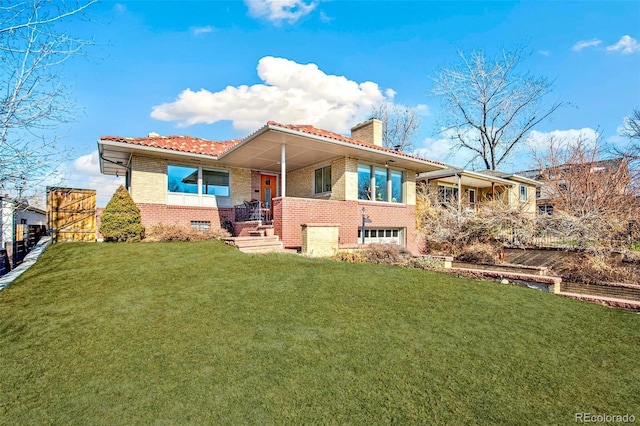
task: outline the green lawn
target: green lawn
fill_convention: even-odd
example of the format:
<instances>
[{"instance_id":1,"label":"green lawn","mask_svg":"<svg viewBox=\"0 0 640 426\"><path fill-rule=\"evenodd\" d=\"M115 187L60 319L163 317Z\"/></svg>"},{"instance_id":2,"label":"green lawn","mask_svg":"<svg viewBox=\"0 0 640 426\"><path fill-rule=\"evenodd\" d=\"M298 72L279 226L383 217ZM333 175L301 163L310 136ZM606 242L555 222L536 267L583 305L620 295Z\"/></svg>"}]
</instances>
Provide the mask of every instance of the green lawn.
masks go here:
<instances>
[{"instance_id":1,"label":"green lawn","mask_svg":"<svg viewBox=\"0 0 640 426\"><path fill-rule=\"evenodd\" d=\"M245 255L217 241L197 243L118 244L62 243L49 248L37 265L0 293L0 424L359 424L375 423L436 424L571 424L577 411L595 414L633 414L640 420L640 315L575 301L529 289L463 279L425 271L303 258L293 255Z\"/></svg>"}]
</instances>

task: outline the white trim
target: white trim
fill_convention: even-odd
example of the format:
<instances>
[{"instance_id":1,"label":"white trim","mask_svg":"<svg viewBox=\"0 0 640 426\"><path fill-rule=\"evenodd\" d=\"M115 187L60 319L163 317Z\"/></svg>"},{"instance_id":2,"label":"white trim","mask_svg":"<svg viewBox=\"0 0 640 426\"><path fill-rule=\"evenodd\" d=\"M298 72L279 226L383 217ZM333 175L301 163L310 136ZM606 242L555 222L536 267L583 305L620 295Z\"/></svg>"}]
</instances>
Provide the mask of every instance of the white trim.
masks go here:
<instances>
[{"instance_id":1,"label":"white trim","mask_svg":"<svg viewBox=\"0 0 640 426\"><path fill-rule=\"evenodd\" d=\"M283 143L281 146L281 192L281 196L286 197L286 145Z\"/></svg>"},{"instance_id":2,"label":"white trim","mask_svg":"<svg viewBox=\"0 0 640 426\"><path fill-rule=\"evenodd\" d=\"M220 168L191 164L183 164L166 161L165 174L166 205L204 207L227 208L232 208L231 196L232 198L232 174L230 168ZM197 168L197 193L193 193L173 192L169 190L169 174L168 170L169 166ZM205 194L202 192L203 174L203 170L211 171L226 172L229 177L229 195L219 195Z\"/></svg>"},{"instance_id":3,"label":"white trim","mask_svg":"<svg viewBox=\"0 0 640 426\"><path fill-rule=\"evenodd\" d=\"M427 159L422 159L408 155L400 155L396 153L352 143L337 140L296 130L285 128L270 124L267 124L246 138L223 153L219 158L220 160L232 152L263 134L269 131L273 131L306 138L327 143L372 153L381 154L394 158L442 169L448 169L447 165L435 163Z\"/></svg>"}]
</instances>

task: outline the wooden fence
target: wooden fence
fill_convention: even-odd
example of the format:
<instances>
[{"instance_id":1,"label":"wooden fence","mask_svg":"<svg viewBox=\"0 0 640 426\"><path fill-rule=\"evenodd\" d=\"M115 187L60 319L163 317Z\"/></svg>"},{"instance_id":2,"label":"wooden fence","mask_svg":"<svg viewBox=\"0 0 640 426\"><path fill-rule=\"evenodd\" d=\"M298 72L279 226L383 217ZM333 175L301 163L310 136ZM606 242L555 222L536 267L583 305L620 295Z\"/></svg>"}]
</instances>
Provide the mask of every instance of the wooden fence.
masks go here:
<instances>
[{"instance_id":1,"label":"wooden fence","mask_svg":"<svg viewBox=\"0 0 640 426\"><path fill-rule=\"evenodd\" d=\"M54 241L95 241L96 237L96 190L70 188L47 187L47 222Z\"/></svg>"}]
</instances>

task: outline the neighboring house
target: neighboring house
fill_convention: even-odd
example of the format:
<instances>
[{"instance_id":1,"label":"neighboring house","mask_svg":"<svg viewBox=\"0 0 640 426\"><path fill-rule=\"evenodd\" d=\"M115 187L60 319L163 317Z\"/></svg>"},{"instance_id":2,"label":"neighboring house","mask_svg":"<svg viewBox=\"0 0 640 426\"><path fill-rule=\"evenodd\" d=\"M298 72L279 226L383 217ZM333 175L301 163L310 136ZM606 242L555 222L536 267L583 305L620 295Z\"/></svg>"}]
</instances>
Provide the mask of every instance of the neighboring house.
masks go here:
<instances>
[{"instance_id":1,"label":"neighboring house","mask_svg":"<svg viewBox=\"0 0 640 426\"><path fill-rule=\"evenodd\" d=\"M6 196L0 196L0 249L7 249L11 254L13 241L21 241L26 237L26 233L29 225L45 226L46 222L46 212L35 207L29 205L25 202L19 202ZM22 235L16 235L21 231Z\"/></svg>"},{"instance_id":2,"label":"neighboring house","mask_svg":"<svg viewBox=\"0 0 640 426\"><path fill-rule=\"evenodd\" d=\"M499 171L487 170L477 172L456 168L442 170L419 174L417 178L417 183L427 185L432 192L437 194L440 202L458 203L458 211L467 210L476 210L481 201L500 200L511 206L519 206L524 213L535 214L536 209L535 198L537 182L529 178L515 174L504 173Z\"/></svg>"},{"instance_id":3,"label":"neighboring house","mask_svg":"<svg viewBox=\"0 0 640 426\"><path fill-rule=\"evenodd\" d=\"M244 139L220 142L183 136L161 136L154 134L141 138L104 136L98 141L101 171L105 174L123 176L134 201L141 211L143 225L148 226L161 223L182 225L202 229L223 226L226 221L233 223L236 235L242 235L266 222L270 222L286 247L300 247L302 243L302 226L312 224L334 224L339 226L339 245L354 246L361 242L395 242L418 254L415 223L416 175L448 168L445 164L382 147L382 123L375 118L353 127L350 137L305 125L285 125L271 121ZM362 236L363 213L371 220Z\"/></svg>"},{"instance_id":4,"label":"neighboring house","mask_svg":"<svg viewBox=\"0 0 640 426\"><path fill-rule=\"evenodd\" d=\"M537 181L539 186L536 192L536 203L539 214L553 214L554 210L562 204L567 204L574 200L582 201L589 198L610 198L615 195L624 196L631 181L627 162L622 158L617 158L579 164L565 164L544 169L525 170L517 173L521 175Z\"/></svg>"}]
</instances>

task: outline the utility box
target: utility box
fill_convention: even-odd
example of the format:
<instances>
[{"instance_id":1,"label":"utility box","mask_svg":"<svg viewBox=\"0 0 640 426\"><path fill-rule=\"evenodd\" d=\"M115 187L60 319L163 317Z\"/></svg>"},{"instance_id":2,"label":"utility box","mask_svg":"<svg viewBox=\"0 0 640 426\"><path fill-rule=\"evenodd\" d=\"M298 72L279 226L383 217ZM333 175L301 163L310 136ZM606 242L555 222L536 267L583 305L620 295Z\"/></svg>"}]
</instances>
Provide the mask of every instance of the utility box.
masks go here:
<instances>
[{"instance_id":1,"label":"utility box","mask_svg":"<svg viewBox=\"0 0 640 426\"><path fill-rule=\"evenodd\" d=\"M339 224L308 223L302 225L302 253L314 257L328 257L336 254L339 246Z\"/></svg>"}]
</instances>

